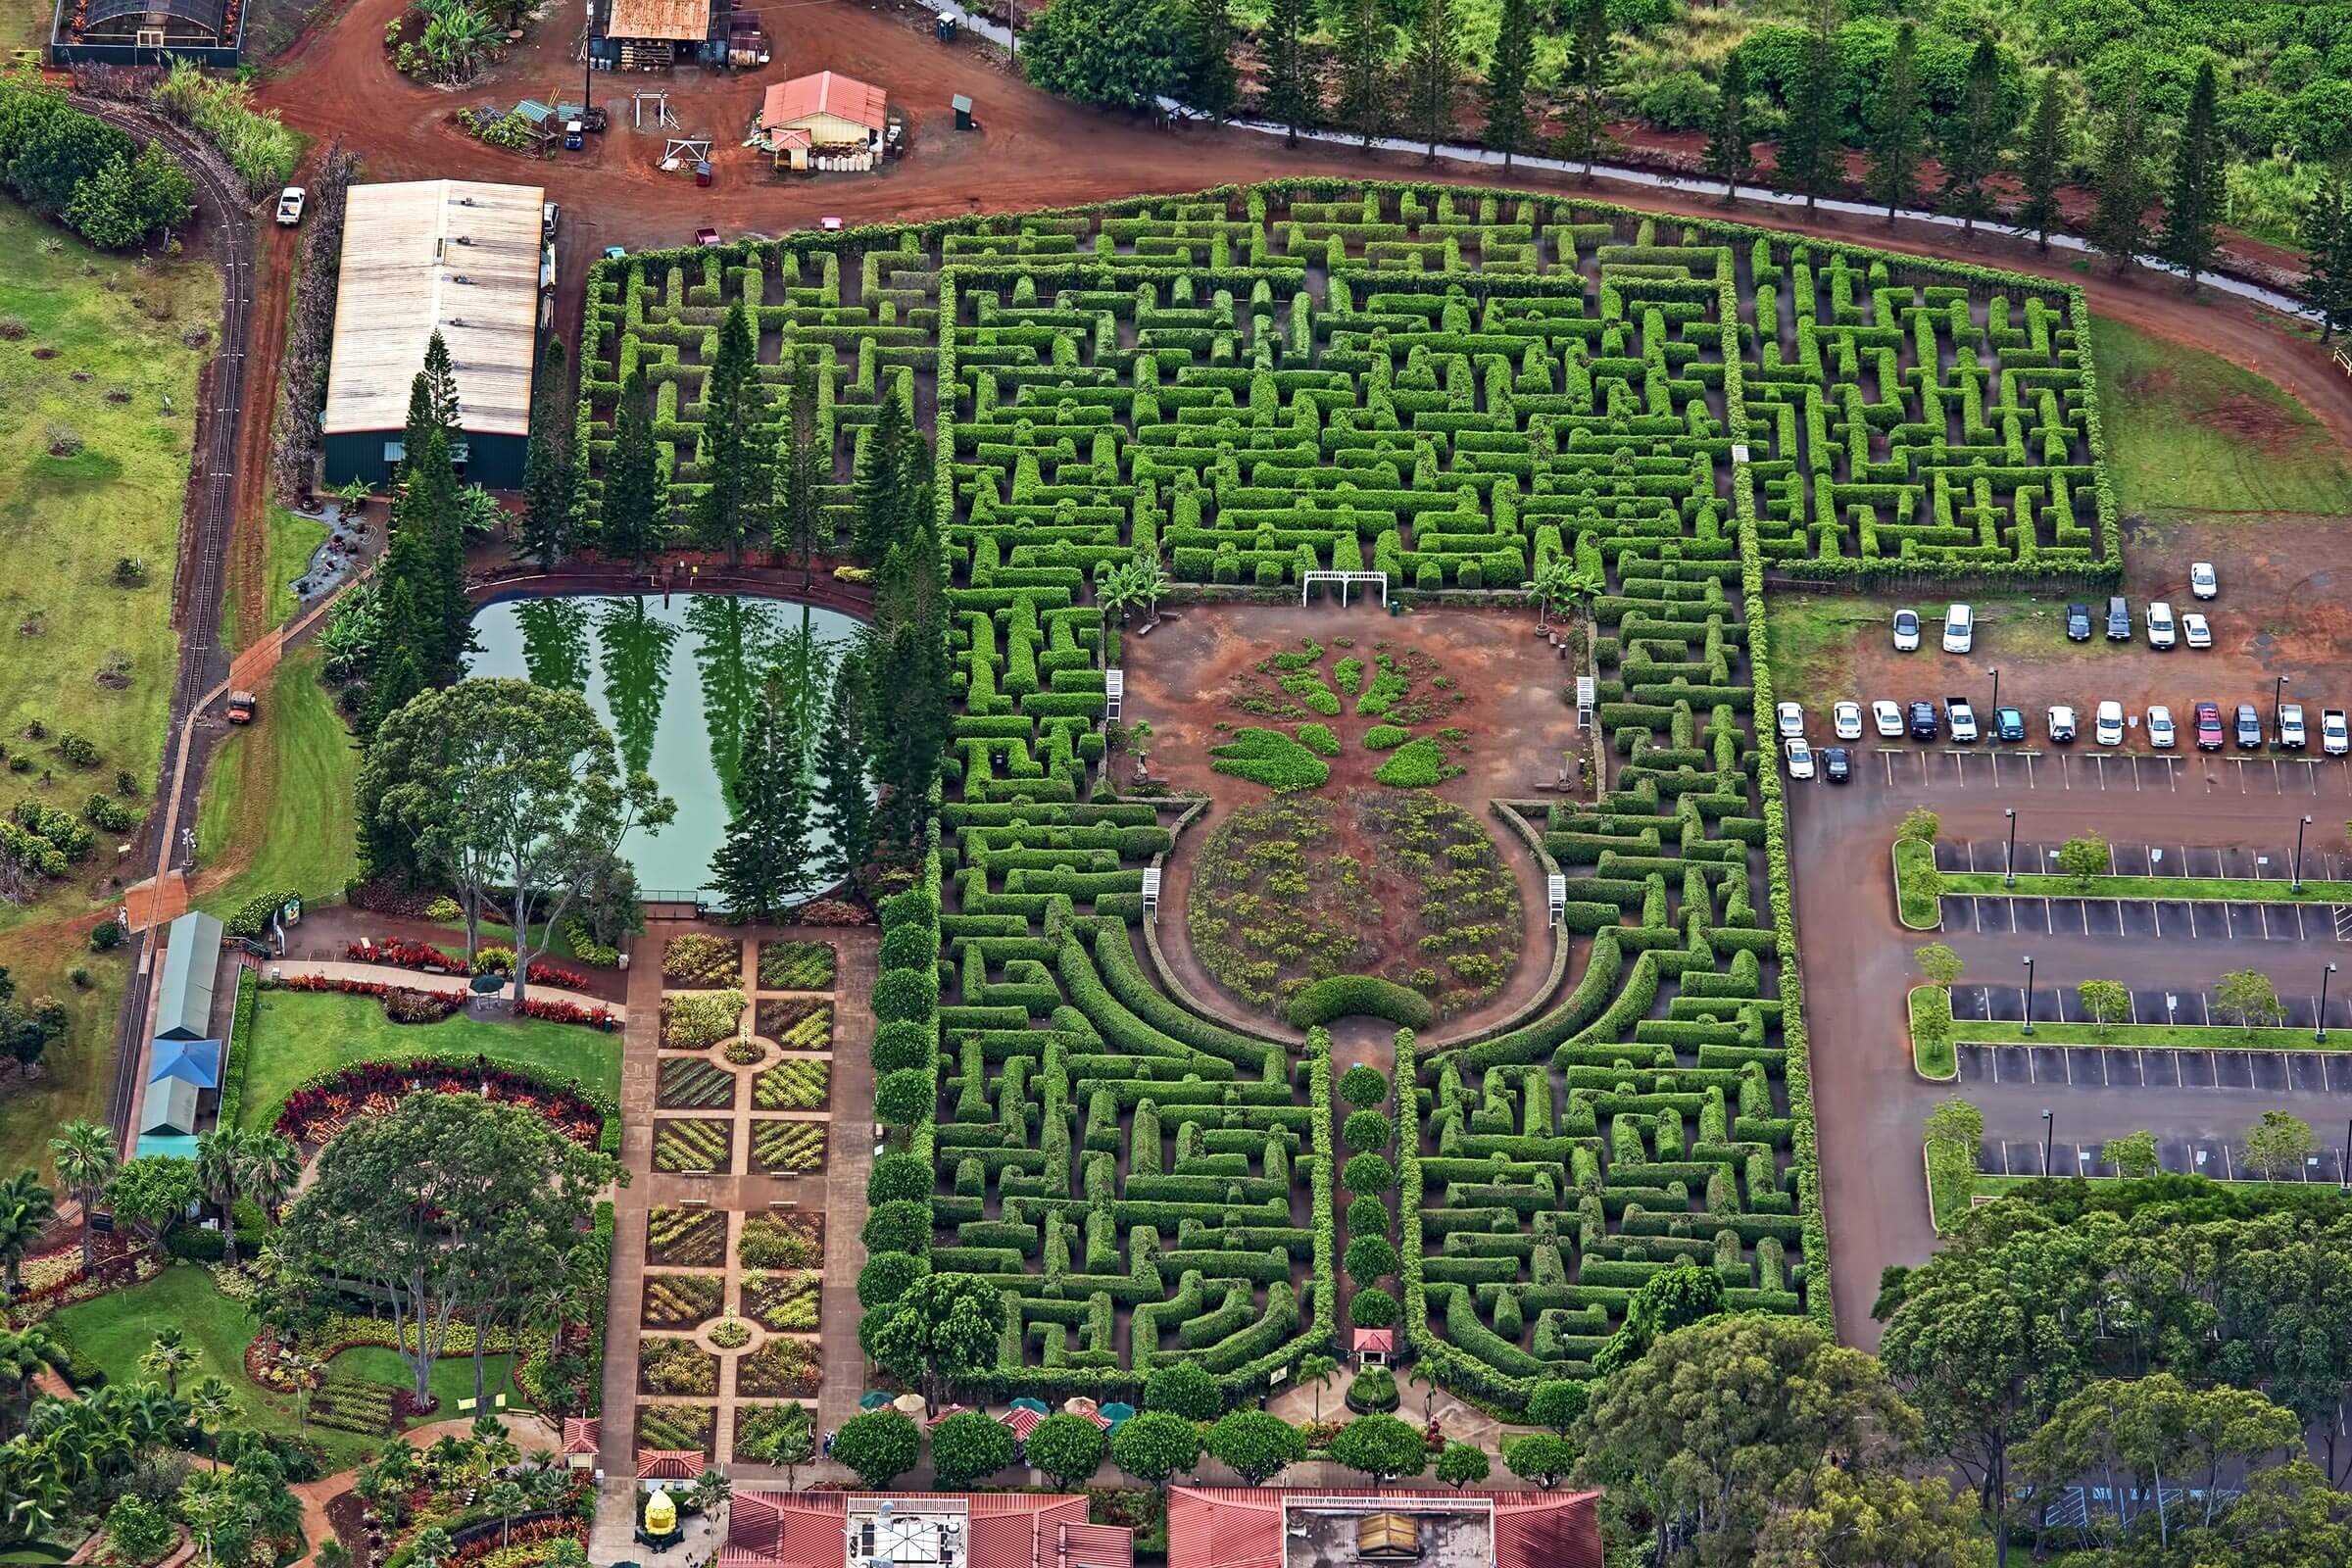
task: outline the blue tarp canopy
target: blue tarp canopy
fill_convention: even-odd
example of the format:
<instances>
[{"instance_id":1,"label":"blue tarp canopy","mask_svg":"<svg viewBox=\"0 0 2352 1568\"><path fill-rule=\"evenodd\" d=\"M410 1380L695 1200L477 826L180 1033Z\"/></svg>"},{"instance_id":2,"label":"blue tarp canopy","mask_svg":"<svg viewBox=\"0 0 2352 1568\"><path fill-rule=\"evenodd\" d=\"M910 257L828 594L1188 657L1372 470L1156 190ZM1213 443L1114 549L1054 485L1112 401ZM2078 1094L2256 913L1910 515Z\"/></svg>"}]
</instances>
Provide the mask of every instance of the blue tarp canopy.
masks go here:
<instances>
[{"instance_id":1,"label":"blue tarp canopy","mask_svg":"<svg viewBox=\"0 0 2352 1568\"><path fill-rule=\"evenodd\" d=\"M221 1042L215 1040L193 1040L158 1039L153 1044L153 1063L150 1082L162 1082L169 1079L186 1083L200 1089L219 1088L222 1049Z\"/></svg>"}]
</instances>

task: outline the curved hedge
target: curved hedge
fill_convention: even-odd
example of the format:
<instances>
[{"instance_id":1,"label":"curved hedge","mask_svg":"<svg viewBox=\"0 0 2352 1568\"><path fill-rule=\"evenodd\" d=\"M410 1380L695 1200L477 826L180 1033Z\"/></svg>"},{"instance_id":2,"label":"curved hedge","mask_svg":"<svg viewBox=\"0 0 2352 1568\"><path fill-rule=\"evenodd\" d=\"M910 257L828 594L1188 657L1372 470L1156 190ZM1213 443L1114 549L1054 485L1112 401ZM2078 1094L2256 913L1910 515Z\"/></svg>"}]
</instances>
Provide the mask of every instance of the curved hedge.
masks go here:
<instances>
[{"instance_id":1,"label":"curved hedge","mask_svg":"<svg viewBox=\"0 0 2352 1568\"><path fill-rule=\"evenodd\" d=\"M1348 975L1331 977L1307 985L1291 1001L1287 1016L1293 1025L1303 1029L1350 1015L1369 1015L1414 1029L1427 1028L1435 1013L1427 999L1403 986L1376 976Z\"/></svg>"}]
</instances>

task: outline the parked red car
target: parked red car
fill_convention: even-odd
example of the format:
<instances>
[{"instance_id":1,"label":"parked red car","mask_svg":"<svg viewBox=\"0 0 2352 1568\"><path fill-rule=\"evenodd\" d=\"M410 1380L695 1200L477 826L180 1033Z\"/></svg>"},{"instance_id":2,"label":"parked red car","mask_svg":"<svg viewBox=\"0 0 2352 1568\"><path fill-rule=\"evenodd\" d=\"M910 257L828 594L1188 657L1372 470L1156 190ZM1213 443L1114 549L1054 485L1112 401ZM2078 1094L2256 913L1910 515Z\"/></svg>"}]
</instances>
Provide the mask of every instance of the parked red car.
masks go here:
<instances>
[{"instance_id":1,"label":"parked red car","mask_svg":"<svg viewBox=\"0 0 2352 1568\"><path fill-rule=\"evenodd\" d=\"M2194 722L2196 745L2200 750L2221 751L2225 744L2225 735L2221 710L2217 703L2209 701L2200 701L2194 704Z\"/></svg>"}]
</instances>

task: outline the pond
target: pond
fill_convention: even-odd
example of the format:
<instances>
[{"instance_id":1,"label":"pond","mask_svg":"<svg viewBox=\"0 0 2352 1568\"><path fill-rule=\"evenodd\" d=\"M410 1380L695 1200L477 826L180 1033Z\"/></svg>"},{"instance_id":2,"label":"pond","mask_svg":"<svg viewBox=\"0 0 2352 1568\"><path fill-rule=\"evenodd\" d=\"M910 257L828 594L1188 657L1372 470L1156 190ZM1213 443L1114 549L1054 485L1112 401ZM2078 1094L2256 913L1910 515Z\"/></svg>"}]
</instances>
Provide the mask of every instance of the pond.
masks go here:
<instances>
[{"instance_id":1,"label":"pond","mask_svg":"<svg viewBox=\"0 0 2352 1568\"><path fill-rule=\"evenodd\" d=\"M729 798L743 742L756 710L762 682L772 670L795 682L804 668L820 712L837 653L856 638L860 622L838 612L776 600L721 594L679 594L667 596L578 596L502 601L481 608L472 621L478 648L467 668L475 676L524 676L542 685L579 690L612 731L626 767L648 770L679 808L675 821L656 831L633 830L621 847L645 893L692 894L710 883L710 863L731 819ZM821 825L810 835L820 875L808 891L831 885L843 869Z\"/></svg>"}]
</instances>

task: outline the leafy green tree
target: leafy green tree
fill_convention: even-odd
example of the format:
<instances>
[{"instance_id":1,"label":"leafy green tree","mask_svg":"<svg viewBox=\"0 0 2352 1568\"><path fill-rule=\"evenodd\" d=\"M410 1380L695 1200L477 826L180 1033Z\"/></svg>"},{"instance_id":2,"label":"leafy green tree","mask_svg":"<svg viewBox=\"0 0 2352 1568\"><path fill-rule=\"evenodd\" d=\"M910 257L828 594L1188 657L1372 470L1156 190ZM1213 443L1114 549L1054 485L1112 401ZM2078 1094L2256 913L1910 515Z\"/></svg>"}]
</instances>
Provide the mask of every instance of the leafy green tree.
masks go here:
<instances>
[{"instance_id":1,"label":"leafy green tree","mask_svg":"<svg viewBox=\"0 0 2352 1568\"><path fill-rule=\"evenodd\" d=\"M641 572L652 557L667 547L671 526L670 477L662 465L656 448L643 368L631 371L617 403L613 453L608 465L599 520L598 545L607 556L627 560Z\"/></svg>"},{"instance_id":2,"label":"leafy green tree","mask_svg":"<svg viewBox=\"0 0 2352 1568\"><path fill-rule=\"evenodd\" d=\"M1421 0L1421 13L1408 45L1407 64L1411 108L1415 125L1427 145L1424 162L1435 164L1438 143L1452 130L1460 67L1457 18L1450 0Z\"/></svg>"},{"instance_id":3,"label":"leafy green tree","mask_svg":"<svg viewBox=\"0 0 2352 1568\"><path fill-rule=\"evenodd\" d=\"M1536 1434L1511 1441L1503 1446L1504 1462L1514 1475L1546 1491L1556 1488L1574 1469L1578 1455L1574 1445L1561 1437L1550 1434Z\"/></svg>"},{"instance_id":4,"label":"leafy green tree","mask_svg":"<svg viewBox=\"0 0 2352 1568\"><path fill-rule=\"evenodd\" d=\"M1359 1417L1342 1426L1332 1442L1332 1458L1345 1467L1364 1473L1378 1486L1420 1475L1430 1461L1420 1431L1393 1415L1376 1414Z\"/></svg>"},{"instance_id":5,"label":"leafy green tree","mask_svg":"<svg viewBox=\"0 0 2352 1568\"><path fill-rule=\"evenodd\" d=\"M1793 87L1789 92L1785 129L1776 147L1776 175L1785 189L1803 194L1808 217L1815 211L1818 197L1833 186L1841 174L1842 153L1838 132L1839 61L1837 0L1808 0L1810 25Z\"/></svg>"},{"instance_id":6,"label":"leafy green tree","mask_svg":"<svg viewBox=\"0 0 2352 1568\"><path fill-rule=\"evenodd\" d=\"M1314 24L1314 0L1270 0L1265 24L1258 35L1266 72L1262 111L1268 119L1284 125L1286 146L1296 148L1299 125L1313 122L1320 110L1321 86L1304 42Z\"/></svg>"},{"instance_id":7,"label":"leafy green tree","mask_svg":"<svg viewBox=\"0 0 2352 1568\"><path fill-rule=\"evenodd\" d=\"M168 1396L176 1397L178 1378L198 1361L196 1348L187 1342L184 1331L178 1325L166 1325L158 1330L139 1359L139 1370L145 1376L162 1382Z\"/></svg>"},{"instance_id":8,"label":"leafy green tree","mask_svg":"<svg viewBox=\"0 0 2352 1568\"><path fill-rule=\"evenodd\" d=\"M149 141L134 157L118 152L75 186L62 216L68 224L100 249L127 249L157 230L181 226L193 211L195 186L186 172L160 142Z\"/></svg>"},{"instance_id":9,"label":"leafy green tree","mask_svg":"<svg viewBox=\"0 0 2352 1568\"><path fill-rule=\"evenodd\" d=\"M1041 88L1081 102L1128 108L1144 108L1182 85L1185 43L1182 22L1168 0L1057 0L1029 22L1023 52L1025 74Z\"/></svg>"},{"instance_id":10,"label":"leafy green tree","mask_svg":"<svg viewBox=\"0 0 2352 1568\"><path fill-rule=\"evenodd\" d=\"M2302 1170L2317 1147L2311 1126L2284 1110L2265 1110L2259 1122L2246 1133L2246 1163L2273 1181Z\"/></svg>"},{"instance_id":11,"label":"leafy green tree","mask_svg":"<svg viewBox=\"0 0 2352 1568\"><path fill-rule=\"evenodd\" d=\"M2194 1389L2167 1371L2132 1379L2101 1379L2072 1393L2023 1449L2021 1470L2038 1489L2053 1492L2088 1474L2130 1476L2137 1486L2117 1489L2115 1513L2085 1518L2083 1529L2102 1546L2118 1550L2143 1538L2155 1544L2169 1537L2174 1522L2135 1505L2134 1491L2186 1488L2182 1515L2209 1528L2227 1506L2230 1477L2256 1469L2284 1449L2301 1447L2301 1425L2292 1413L2252 1391L2224 1387ZM2155 1560L2187 1564L2191 1558L2167 1556Z\"/></svg>"},{"instance_id":12,"label":"leafy green tree","mask_svg":"<svg viewBox=\"0 0 2352 1568\"><path fill-rule=\"evenodd\" d=\"M930 1447L936 1478L943 1490L963 1491L974 1482L1007 1468L1015 1458L1015 1444L1008 1427L981 1411L966 1410L947 1417L930 1431Z\"/></svg>"},{"instance_id":13,"label":"leafy green tree","mask_svg":"<svg viewBox=\"0 0 2352 1568\"><path fill-rule=\"evenodd\" d=\"M152 1563L164 1557L176 1537L172 1522L153 1503L134 1494L120 1494L106 1515L104 1527L112 1556L121 1563L135 1565Z\"/></svg>"},{"instance_id":14,"label":"leafy green tree","mask_svg":"<svg viewBox=\"0 0 2352 1568\"><path fill-rule=\"evenodd\" d=\"M2121 1135L2106 1142L2100 1150L2100 1161L2113 1165L2120 1176L2131 1180L2156 1175L2161 1168L2157 1140L2154 1132L2142 1130Z\"/></svg>"},{"instance_id":15,"label":"leafy green tree","mask_svg":"<svg viewBox=\"0 0 2352 1568\"><path fill-rule=\"evenodd\" d=\"M1305 1460L1305 1440L1295 1425L1265 1410L1234 1410L1218 1418L1202 1437L1205 1450L1236 1473L1246 1487L1263 1487L1287 1467Z\"/></svg>"},{"instance_id":16,"label":"leafy green tree","mask_svg":"<svg viewBox=\"0 0 2352 1568\"><path fill-rule=\"evenodd\" d=\"M2127 271L2145 245L2145 213L2151 192L2141 164L2148 132L2140 73L2135 64L2124 80L2099 158L2095 180L2096 198L2087 236L2094 247L2109 258L2117 274Z\"/></svg>"},{"instance_id":17,"label":"leafy green tree","mask_svg":"<svg viewBox=\"0 0 2352 1568\"><path fill-rule=\"evenodd\" d=\"M1188 0L1184 13L1184 71L1186 97L1192 107L1219 121L1230 119L1238 102L1238 79L1233 60L1238 34L1230 0Z\"/></svg>"},{"instance_id":18,"label":"leafy green tree","mask_svg":"<svg viewBox=\"0 0 2352 1568\"><path fill-rule=\"evenodd\" d=\"M2054 860L2059 870L2074 878L2079 887L2087 888L2092 879L2109 873L2113 865L2110 847L2103 838L2087 833L2068 839L2055 854Z\"/></svg>"},{"instance_id":19,"label":"leafy green tree","mask_svg":"<svg viewBox=\"0 0 2352 1568\"><path fill-rule=\"evenodd\" d=\"M1392 51L1393 26L1384 17L1378 0L1344 0L1337 35L1337 62L1340 72L1339 123L1359 136L1362 148L1368 150L1372 141L1386 130L1390 112L1390 86L1387 62Z\"/></svg>"},{"instance_id":20,"label":"leafy green tree","mask_svg":"<svg viewBox=\"0 0 2352 1568\"><path fill-rule=\"evenodd\" d=\"M943 1271L918 1280L896 1304L896 1310L873 1329L870 1348L874 1356L905 1382L920 1382L927 1405L935 1409L955 1383L976 1377L995 1364L1004 1327L1004 1300L999 1291L979 1275Z\"/></svg>"},{"instance_id":21,"label":"leafy green tree","mask_svg":"<svg viewBox=\"0 0 2352 1568\"><path fill-rule=\"evenodd\" d=\"M2077 989L2079 1002L2093 1023L2104 1032L2106 1026L2129 1017L2132 1004L2130 990L2119 981L2094 979L2082 983Z\"/></svg>"},{"instance_id":22,"label":"leafy green tree","mask_svg":"<svg viewBox=\"0 0 2352 1568\"><path fill-rule=\"evenodd\" d=\"M1152 1486L1163 1489L1173 1476L1196 1465L1200 1453L1200 1434L1193 1422L1174 1413L1147 1410L1122 1423L1110 1436L1110 1453L1121 1469Z\"/></svg>"},{"instance_id":23,"label":"leafy green tree","mask_svg":"<svg viewBox=\"0 0 2352 1568\"><path fill-rule=\"evenodd\" d=\"M1990 215L1992 204L1984 182L1999 166L2008 131L1997 49L1989 38L1980 38L1971 56L1958 115L1951 120L1940 154L1945 177L1939 197L1945 211L1964 219L1964 232L1972 232L1976 221Z\"/></svg>"},{"instance_id":24,"label":"leafy green tree","mask_svg":"<svg viewBox=\"0 0 2352 1568\"><path fill-rule=\"evenodd\" d=\"M2020 227L2035 235L2038 250L2047 253L2050 235L2062 218L2058 195L2063 183L2066 128L2065 87L2058 72L2054 67L2044 73L2021 155L2018 177L2024 198L2014 216Z\"/></svg>"},{"instance_id":25,"label":"leafy green tree","mask_svg":"<svg viewBox=\"0 0 2352 1568\"><path fill-rule=\"evenodd\" d=\"M722 318L715 353L704 386L699 467L706 486L697 503L696 533L702 546L722 551L730 567L739 564L746 540L768 537L768 508L773 494L771 438L765 432L769 416L767 390L760 375L757 338L748 306L739 298Z\"/></svg>"},{"instance_id":26,"label":"leafy green tree","mask_svg":"<svg viewBox=\"0 0 2352 1568\"><path fill-rule=\"evenodd\" d=\"M1716 107L1703 156L1703 168L1708 174L1724 181L1723 205L1729 206L1734 201L1739 181L1753 170L1753 132L1751 121L1747 74L1744 58L1737 49L1726 59L1718 88Z\"/></svg>"},{"instance_id":27,"label":"leafy green tree","mask_svg":"<svg viewBox=\"0 0 2352 1568\"><path fill-rule=\"evenodd\" d=\"M577 546L580 520L578 474L571 448L573 413L568 398L567 354L562 339L551 334L542 353L534 384L534 403L525 454L524 480L524 518L515 544L515 559L534 561L542 571L551 569Z\"/></svg>"},{"instance_id":28,"label":"leafy green tree","mask_svg":"<svg viewBox=\"0 0 2352 1568\"><path fill-rule=\"evenodd\" d=\"M1491 1463L1485 1451L1476 1446L1465 1442L1455 1441L1446 1444L1437 1459L1436 1473L1439 1480L1458 1491L1467 1486L1485 1481L1491 1473Z\"/></svg>"},{"instance_id":29,"label":"leafy green tree","mask_svg":"<svg viewBox=\"0 0 2352 1568\"><path fill-rule=\"evenodd\" d=\"M1948 945L1939 942L1922 945L1915 953L1915 961L1925 981L1948 992L1960 979L1964 970L1963 960Z\"/></svg>"},{"instance_id":30,"label":"leafy green tree","mask_svg":"<svg viewBox=\"0 0 2352 1568\"><path fill-rule=\"evenodd\" d=\"M2188 103L2185 124L2176 143L2163 228L2158 242L2159 255L2186 273L2186 286L2193 295L2199 277L2210 270L2219 250L2217 225L2225 213L2224 167L2228 156L2219 120L2218 92L2212 59L2201 61Z\"/></svg>"},{"instance_id":31,"label":"leafy green tree","mask_svg":"<svg viewBox=\"0 0 2352 1568\"><path fill-rule=\"evenodd\" d=\"M1809 1496L1800 1504L1773 1505L1757 1540L1753 1568L1878 1568L1897 1562L1915 1568L1971 1568L1982 1560L1976 1503L1944 1477L1853 1476L1833 1467L1815 1479Z\"/></svg>"},{"instance_id":32,"label":"leafy green tree","mask_svg":"<svg viewBox=\"0 0 2352 1568\"><path fill-rule=\"evenodd\" d=\"M2225 973L2215 987L2215 1006L2223 1015L2247 1030L2278 1024L2283 1020L2284 1011L2270 978L2260 971L2248 969Z\"/></svg>"},{"instance_id":33,"label":"leafy green tree","mask_svg":"<svg viewBox=\"0 0 2352 1568\"><path fill-rule=\"evenodd\" d=\"M913 1421L899 1411L886 1408L866 1412L850 1419L835 1434L830 1456L852 1470L868 1490L887 1491L898 1478L915 1467L920 1457L921 1431Z\"/></svg>"},{"instance_id":34,"label":"leafy green tree","mask_svg":"<svg viewBox=\"0 0 2352 1568\"><path fill-rule=\"evenodd\" d=\"M1510 172L1515 156L1531 147L1536 130L1526 98L1535 64L1535 19L1531 0L1502 0L1497 32L1486 77L1483 138L1488 148L1502 154L1505 173Z\"/></svg>"},{"instance_id":35,"label":"leafy green tree","mask_svg":"<svg viewBox=\"0 0 2352 1568\"><path fill-rule=\"evenodd\" d=\"M1916 27L1907 20L1897 27L1892 54L1881 85L1868 151L1868 186L1874 200L1886 205L1888 227L1893 225L1897 211L1918 201L1921 164L1925 151L1924 112L1918 72Z\"/></svg>"},{"instance_id":36,"label":"leafy green tree","mask_svg":"<svg viewBox=\"0 0 2352 1568\"><path fill-rule=\"evenodd\" d=\"M232 1129L219 1128L196 1135L195 1156L199 1181L206 1198L220 1208L223 1221L224 1261L233 1268L237 1261L235 1230L233 1212L242 1182L244 1161L239 1133Z\"/></svg>"},{"instance_id":37,"label":"leafy green tree","mask_svg":"<svg viewBox=\"0 0 2352 1568\"><path fill-rule=\"evenodd\" d=\"M1597 159L1608 145L1605 124L1609 93L1615 78L1618 55L1606 0L1573 0L1564 82L1572 92L1572 112L1562 150L1563 158L1584 164L1584 183L1592 184Z\"/></svg>"},{"instance_id":38,"label":"leafy green tree","mask_svg":"<svg viewBox=\"0 0 2352 1568\"><path fill-rule=\"evenodd\" d=\"M113 1130L79 1117L61 1126L49 1145L52 1162L60 1183L83 1210L82 1246L83 1267L90 1268L94 1261L95 1231L85 1220L98 1197L121 1165Z\"/></svg>"},{"instance_id":39,"label":"leafy green tree","mask_svg":"<svg viewBox=\"0 0 2352 1568\"><path fill-rule=\"evenodd\" d=\"M1565 1379L1547 1379L1538 1383L1530 1396L1527 1411L1529 1420L1564 1436L1584 1414L1590 1404L1591 1387L1586 1383Z\"/></svg>"},{"instance_id":40,"label":"leafy green tree","mask_svg":"<svg viewBox=\"0 0 2352 1568\"><path fill-rule=\"evenodd\" d=\"M1910 808L1896 832L1899 840L1932 844L1936 842L1940 832L1940 817L1931 808L1923 806Z\"/></svg>"},{"instance_id":41,"label":"leafy green tree","mask_svg":"<svg viewBox=\"0 0 2352 1568\"><path fill-rule=\"evenodd\" d=\"M1178 1361L1153 1369L1146 1379L1143 1394L1144 1410L1170 1413L1192 1422L1209 1422L1218 1419L1224 1407L1224 1393L1217 1379L1197 1361Z\"/></svg>"},{"instance_id":42,"label":"leafy green tree","mask_svg":"<svg viewBox=\"0 0 2352 1568\"><path fill-rule=\"evenodd\" d=\"M194 1160L161 1155L138 1156L122 1166L106 1186L105 1200L118 1220L129 1222L148 1231L154 1251L160 1258L166 1235L199 1197L200 1189Z\"/></svg>"},{"instance_id":43,"label":"leafy green tree","mask_svg":"<svg viewBox=\"0 0 2352 1568\"><path fill-rule=\"evenodd\" d=\"M1594 1371L1605 1377L1642 1356L1657 1338L1724 1313L1728 1305L1721 1277L1711 1268L1683 1264L1651 1276L1635 1295L1627 1309L1625 1321L1593 1357Z\"/></svg>"},{"instance_id":44,"label":"leafy green tree","mask_svg":"<svg viewBox=\"0 0 2352 1568\"><path fill-rule=\"evenodd\" d=\"M1102 1431L1091 1419L1075 1414L1059 1413L1047 1416L1033 1428L1025 1446L1029 1460L1066 1492L1084 1486L1100 1468L1106 1446Z\"/></svg>"}]
</instances>

